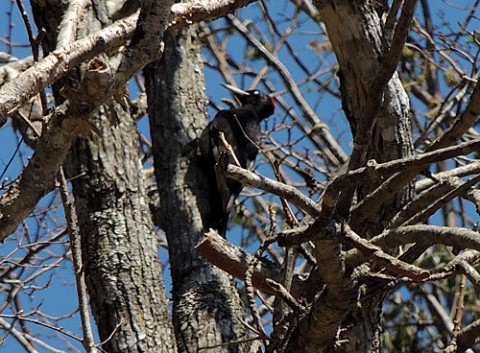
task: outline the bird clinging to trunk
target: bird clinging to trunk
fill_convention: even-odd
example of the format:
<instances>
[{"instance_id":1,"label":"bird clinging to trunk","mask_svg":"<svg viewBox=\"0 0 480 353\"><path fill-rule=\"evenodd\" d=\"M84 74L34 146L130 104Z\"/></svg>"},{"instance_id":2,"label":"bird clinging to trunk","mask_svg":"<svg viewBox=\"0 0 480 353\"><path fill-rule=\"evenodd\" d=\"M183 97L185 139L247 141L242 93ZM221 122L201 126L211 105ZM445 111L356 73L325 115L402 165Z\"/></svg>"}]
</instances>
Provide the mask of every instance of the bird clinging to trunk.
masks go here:
<instances>
[{"instance_id":1,"label":"bird clinging to trunk","mask_svg":"<svg viewBox=\"0 0 480 353\"><path fill-rule=\"evenodd\" d=\"M225 236L229 214L233 206L234 200L240 194L243 184L227 178L215 172L215 165L218 163L221 153L228 150L220 137L220 131L224 134L225 139L232 148L234 155L241 167L251 169L253 165L258 152L258 145L261 135L260 122L274 113L275 100L266 94L256 90L245 91L229 85L223 85L232 91L242 107L219 111L202 133L199 139L199 147L205 172L209 179L211 192L210 201L210 214L204 222L205 229L212 228L216 229L220 235ZM234 164L234 159L230 155L229 161Z\"/></svg>"}]
</instances>

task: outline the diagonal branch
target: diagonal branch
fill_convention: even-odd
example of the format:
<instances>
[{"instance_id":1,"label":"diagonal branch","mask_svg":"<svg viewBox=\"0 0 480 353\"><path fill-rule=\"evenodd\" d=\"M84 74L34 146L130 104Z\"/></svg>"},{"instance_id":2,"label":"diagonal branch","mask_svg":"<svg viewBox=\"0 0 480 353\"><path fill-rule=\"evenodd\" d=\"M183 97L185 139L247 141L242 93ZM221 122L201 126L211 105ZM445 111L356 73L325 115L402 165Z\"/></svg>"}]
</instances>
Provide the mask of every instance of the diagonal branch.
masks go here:
<instances>
[{"instance_id":1,"label":"diagonal branch","mask_svg":"<svg viewBox=\"0 0 480 353\"><path fill-rule=\"evenodd\" d=\"M169 9L166 2L161 2L163 10L168 12L150 11L147 5L151 3L144 1L144 6L146 15L139 23L140 27L136 25L138 15L134 14L107 27L88 37L69 43L65 39L65 46L58 48L42 60L29 68L16 78L0 88L0 125L6 117L12 113L41 91L67 73L71 69L101 53L117 48L124 44L137 32L137 39L145 35L142 40L131 43L129 48L133 49L133 45L141 44L138 50L128 50L120 71L124 75L121 80L126 81L131 77L128 73L132 70L139 70L150 61L154 59L149 55L160 56L162 47L159 43L163 37L164 26L160 26L162 16L168 14ZM195 3L188 7L175 7L171 10L176 17L168 26L176 30L204 20L220 18L240 7L248 5L252 0L231 1L224 0L207 3L202 10L198 8ZM128 64L133 66L128 69L123 66ZM83 6L82 1L77 4L79 7ZM157 2L153 2L155 7Z\"/></svg>"},{"instance_id":2,"label":"diagonal branch","mask_svg":"<svg viewBox=\"0 0 480 353\"><path fill-rule=\"evenodd\" d=\"M63 161L74 139L82 132L88 133L88 125L84 118L71 110L69 104L64 104L56 109L55 113L51 117L49 123L45 127L41 138L36 145L36 150L28 165L21 174L8 188L0 197L0 241L4 240L30 212L47 190L51 190L54 186L54 176L58 167Z\"/></svg>"},{"instance_id":3,"label":"diagonal branch","mask_svg":"<svg viewBox=\"0 0 480 353\"><path fill-rule=\"evenodd\" d=\"M406 0L403 5L400 18L396 26L391 45L384 58L379 72L373 84L370 94L364 107L360 113L360 117L357 122L358 124L355 144L349 164L350 167L356 168L363 162L370 144L369 140L373 130L378 112L384 98L384 93L385 89L395 72L403 49L414 14L414 10L417 0Z\"/></svg>"},{"instance_id":4,"label":"diagonal branch","mask_svg":"<svg viewBox=\"0 0 480 353\"><path fill-rule=\"evenodd\" d=\"M172 21L172 26L174 30L178 29L185 26L185 23L198 23L202 21L207 21L216 19L227 15L242 7L246 6L256 1L257 0L234 0L236 1L228 0L196 0L182 3L177 3L172 6L171 11L174 17Z\"/></svg>"},{"instance_id":5,"label":"diagonal branch","mask_svg":"<svg viewBox=\"0 0 480 353\"><path fill-rule=\"evenodd\" d=\"M435 245L443 245L455 247L460 250L469 249L480 251L480 240L479 233L470 229L457 227L455 228L442 226L424 225L410 225L387 230L371 239L370 243L380 248L386 252L390 249L393 249L410 244L417 244L412 248L417 248L422 251L413 258L416 258L428 248ZM346 256L347 267L351 269L368 260L368 257L356 250L350 250ZM402 261L411 261L403 258Z\"/></svg>"},{"instance_id":6,"label":"diagonal branch","mask_svg":"<svg viewBox=\"0 0 480 353\"><path fill-rule=\"evenodd\" d=\"M421 281L429 276L429 272L418 267L404 262L383 251L378 247L367 240L362 238L357 234L346 224L344 227L344 233L345 241L362 252L369 258L379 265L385 268L395 274L407 277L417 281Z\"/></svg>"},{"instance_id":7,"label":"diagonal branch","mask_svg":"<svg viewBox=\"0 0 480 353\"><path fill-rule=\"evenodd\" d=\"M383 92L383 91L395 72L401 56L414 15L414 11L417 0L406 0L403 5L399 21L395 27L395 30L391 44L383 63L382 68L375 83L375 88L374 92Z\"/></svg>"},{"instance_id":8,"label":"diagonal branch","mask_svg":"<svg viewBox=\"0 0 480 353\"><path fill-rule=\"evenodd\" d=\"M64 208L70 242L70 245L74 270L75 273L77 294L79 303L79 311L81 320L83 336L82 343L87 353L97 353L98 351L95 345L94 337L91 324L90 316L88 295L85 277L85 271L82 264L82 254L80 237L74 197L70 193L63 169L61 166L57 176L59 186L58 186Z\"/></svg>"},{"instance_id":9,"label":"diagonal branch","mask_svg":"<svg viewBox=\"0 0 480 353\"><path fill-rule=\"evenodd\" d=\"M149 55L138 56L138 49L130 52L130 58L138 60L130 64L123 60L120 65L121 74L113 68L109 64L98 59L90 62L86 70L85 75L72 101L67 100L64 104L56 109L51 118L45 126L41 137L36 146L36 150L29 163L22 173L0 197L0 241L4 240L30 212L45 193L54 186L54 178L58 168L63 162L69 149L76 138L80 133L89 134L93 126L89 122L90 114L106 100L110 95L121 87L144 65L156 59L155 55L157 48ZM67 63L58 56L58 51L54 51L49 57L50 61L42 61L0 88L0 115L18 107L22 104L22 97L26 97L45 86L48 80L44 80L41 84L26 84L27 94L19 94L14 100L15 105L6 108L1 104L2 92L11 90L16 91L16 87L11 88L12 84L22 82L22 76L31 75L30 80L35 77L39 65L50 63L50 72L56 72L55 65ZM85 48L92 46L99 50L103 48L105 37L97 35L72 43L73 47L80 42L84 44L81 51L82 55L75 56L77 60L88 53ZM152 17L157 18L167 17L170 7L164 4L156 11L150 11ZM121 24L117 28L126 39L129 33ZM100 31L103 35L109 34L114 42L119 40L115 33ZM166 28L166 22L158 34L163 39L163 32ZM109 26L110 31L115 27Z\"/></svg>"},{"instance_id":10,"label":"diagonal branch","mask_svg":"<svg viewBox=\"0 0 480 353\"><path fill-rule=\"evenodd\" d=\"M254 257L247 253L240 247L238 247L229 242L214 231L210 230L201 241L197 244L196 249L204 258L214 265L237 278L244 280L250 265ZM267 279L272 279L277 282L282 281L282 273L281 268L263 258L259 258L258 265L254 269L252 276L252 282L253 286L267 293L272 294L276 293L267 281ZM303 283L298 277L294 277L294 282L292 286L292 294L296 297L303 295Z\"/></svg>"},{"instance_id":11,"label":"diagonal branch","mask_svg":"<svg viewBox=\"0 0 480 353\"><path fill-rule=\"evenodd\" d=\"M432 151L441 148L453 145L457 139L467 132L470 127L474 124L477 118L480 114L480 80L478 80L473 92L470 97L469 102L463 113L459 115L451 128L444 133L441 137L428 147L427 151Z\"/></svg>"},{"instance_id":12,"label":"diagonal branch","mask_svg":"<svg viewBox=\"0 0 480 353\"><path fill-rule=\"evenodd\" d=\"M229 164L226 170L218 168L219 171L229 178L236 180L246 185L260 189L269 192L285 199L292 203L297 207L307 213L313 216L317 216L319 213L319 207L311 199L304 195L294 187L257 174L236 166Z\"/></svg>"},{"instance_id":13,"label":"diagonal branch","mask_svg":"<svg viewBox=\"0 0 480 353\"><path fill-rule=\"evenodd\" d=\"M454 246L460 249L471 249L480 251L480 238L478 232L470 229L458 227L454 228L450 227L429 225L414 225L410 226L406 226L386 231L379 235L371 239L371 243L381 247L382 249L391 248L395 248L399 246L414 243L431 246L441 244L448 246Z\"/></svg>"},{"instance_id":14,"label":"diagonal branch","mask_svg":"<svg viewBox=\"0 0 480 353\"><path fill-rule=\"evenodd\" d=\"M424 169L426 164L433 163L437 157L442 156L439 160L451 158L457 155L468 154L476 150L479 146L480 140L477 140L442 149L441 155L435 155L435 153L429 152L419 156L415 156L408 160L412 162L404 164L404 170L398 170L397 173L390 177L375 190L365 197L356 207L352 212L352 220L356 221L351 226L355 228L361 224L372 215L379 211L388 200L398 192L420 172ZM387 163L396 163L394 161Z\"/></svg>"},{"instance_id":15,"label":"diagonal branch","mask_svg":"<svg viewBox=\"0 0 480 353\"><path fill-rule=\"evenodd\" d=\"M61 50L65 46L69 44L75 40L77 31L78 24L81 22L82 16L86 6L89 4L89 0L70 0L61 22L59 26L59 33L57 39L56 49Z\"/></svg>"},{"instance_id":16,"label":"diagonal branch","mask_svg":"<svg viewBox=\"0 0 480 353\"><path fill-rule=\"evenodd\" d=\"M437 194L437 197L435 201L430 203L426 207L416 214L409 219L404 221L402 224L404 225L415 224L421 222L425 222L431 216L440 208L449 202L457 196L461 196L465 193L476 184L480 181L480 175L477 175L466 182L461 184L453 189L445 193Z\"/></svg>"},{"instance_id":17,"label":"diagonal branch","mask_svg":"<svg viewBox=\"0 0 480 353\"><path fill-rule=\"evenodd\" d=\"M0 89L0 124L8 116L45 88L66 74L68 70L91 58L107 50L115 48L125 43L130 37L135 27L135 17L133 16L125 20L114 24L101 30L97 33L91 36L76 41L67 45L60 50L56 50L42 60L20 74L19 76L3 85Z\"/></svg>"},{"instance_id":18,"label":"diagonal branch","mask_svg":"<svg viewBox=\"0 0 480 353\"><path fill-rule=\"evenodd\" d=\"M369 161L366 167L359 168L337 176L330 182L322 196L320 212L313 223L306 227L305 226L289 232L281 239L286 243L302 243L314 239L323 233L331 218L336 206L338 198L347 187L356 187L364 183L388 177L376 190L365 197L352 212L351 225L355 228L372 214L378 211L389 198L397 192L429 164L454 157L459 155L472 153L480 148L480 140L474 140L455 146L445 148L435 151L378 164L374 161Z\"/></svg>"}]
</instances>

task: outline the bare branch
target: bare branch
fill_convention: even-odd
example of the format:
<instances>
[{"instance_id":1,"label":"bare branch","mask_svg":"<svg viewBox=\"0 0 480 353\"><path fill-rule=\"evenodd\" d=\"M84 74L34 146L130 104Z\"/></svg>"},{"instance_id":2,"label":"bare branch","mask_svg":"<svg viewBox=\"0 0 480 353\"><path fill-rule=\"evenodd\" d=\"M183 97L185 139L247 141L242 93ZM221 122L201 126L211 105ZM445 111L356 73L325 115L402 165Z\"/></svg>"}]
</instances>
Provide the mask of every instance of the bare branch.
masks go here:
<instances>
[{"instance_id":1,"label":"bare branch","mask_svg":"<svg viewBox=\"0 0 480 353\"><path fill-rule=\"evenodd\" d=\"M395 30L390 48L388 51L382 64L382 68L375 83L375 87L374 92L383 92L383 91L396 70L403 49L406 41L407 37L414 15L414 11L417 0L405 0L403 4L402 10L399 21L395 27Z\"/></svg>"},{"instance_id":2,"label":"bare branch","mask_svg":"<svg viewBox=\"0 0 480 353\"><path fill-rule=\"evenodd\" d=\"M436 200L430 204L409 219L404 222L403 225L414 224L420 222L425 221L432 215L441 207L450 201L454 198L462 195L473 186L480 181L480 175L477 176L458 186L448 192L442 194L438 194Z\"/></svg>"},{"instance_id":3,"label":"bare branch","mask_svg":"<svg viewBox=\"0 0 480 353\"><path fill-rule=\"evenodd\" d=\"M197 244L196 248L199 253L211 263L237 278L244 280L248 269L254 257L241 248L235 246L219 235L216 231L210 230L202 240ZM271 294L276 294L275 290L271 288L265 279L271 278L278 282L282 279L281 269L263 258L260 258L252 276L252 282L253 286L262 291ZM292 290L295 297L302 294L302 281L294 276L294 282Z\"/></svg>"},{"instance_id":4,"label":"bare branch","mask_svg":"<svg viewBox=\"0 0 480 353\"><path fill-rule=\"evenodd\" d=\"M0 88L0 123L9 115L46 87L64 75L71 68L78 66L80 63L93 57L108 49L116 48L124 43L132 34L135 24L135 17L132 16L127 19L116 23L103 29L94 35L79 40L67 45L60 50L56 50L42 60L23 72L13 80L8 82Z\"/></svg>"},{"instance_id":5,"label":"bare branch","mask_svg":"<svg viewBox=\"0 0 480 353\"><path fill-rule=\"evenodd\" d=\"M381 234L371 239L371 243L381 247L382 249L395 248L401 245L406 245L412 243L422 244L430 246L440 244L457 247L459 249L465 249L469 248L475 250L480 251L480 238L478 232L466 228L456 227L457 228L429 225L412 225L385 231Z\"/></svg>"},{"instance_id":6,"label":"bare branch","mask_svg":"<svg viewBox=\"0 0 480 353\"><path fill-rule=\"evenodd\" d=\"M469 102L463 113L459 115L454 123L449 130L446 131L441 137L428 147L428 151L432 151L441 148L452 145L464 134L468 131L469 128L473 125L477 118L480 113L480 80L478 80L473 92L470 97Z\"/></svg>"},{"instance_id":7,"label":"bare branch","mask_svg":"<svg viewBox=\"0 0 480 353\"><path fill-rule=\"evenodd\" d=\"M6 331L11 333L12 335L21 345L28 353L39 353L39 351L30 343L28 338L21 332L16 329L10 324L2 318L0 318L0 326Z\"/></svg>"},{"instance_id":8,"label":"bare branch","mask_svg":"<svg viewBox=\"0 0 480 353\"><path fill-rule=\"evenodd\" d=\"M54 176L58 167L63 161L73 140L82 132L89 133L89 126L83 118L73 113L66 103L57 109L44 129L42 137L37 143L36 150L28 165L24 170L20 177L16 179L0 197L0 242L7 237L28 214L33 208L46 191L51 190L54 185Z\"/></svg>"},{"instance_id":9,"label":"bare branch","mask_svg":"<svg viewBox=\"0 0 480 353\"><path fill-rule=\"evenodd\" d=\"M171 11L173 15L172 25L174 29L185 26L185 24L197 23L204 21L213 20L227 15L242 7L246 6L255 1L256 0L211 0L207 1L203 0L196 0L192 2L177 3L172 6Z\"/></svg>"},{"instance_id":10,"label":"bare branch","mask_svg":"<svg viewBox=\"0 0 480 353\"><path fill-rule=\"evenodd\" d=\"M64 14L61 22L59 26L59 32L57 37L57 41L56 50L62 50L62 46L63 47L69 44L74 41L76 37L77 27L80 21L85 8L89 4L89 0L71 0L68 2L68 6Z\"/></svg>"},{"instance_id":11,"label":"bare branch","mask_svg":"<svg viewBox=\"0 0 480 353\"><path fill-rule=\"evenodd\" d=\"M429 276L429 272L418 267L401 261L390 255L384 252L378 247L374 245L366 239L363 239L358 235L346 224L344 227L344 234L346 242L358 249L378 264L396 274L410 278L416 281L421 281Z\"/></svg>"},{"instance_id":12,"label":"bare branch","mask_svg":"<svg viewBox=\"0 0 480 353\"><path fill-rule=\"evenodd\" d=\"M148 2L143 2L145 11L156 15L145 16L139 26L136 27L137 15L134 14L103 29L91 36L76 41L56 50L41 61L25 71L18 77L0 88L0 124L5 118L46 87L61 77L70 69L89 59L105 51L111 50L125 44L127 40L131 38L135 29L140 27L137 37L143 36L143 40L139 42L135 41L130 44L130 48L126 51L123 63L119 69L118 80L124 82L149 62L160 57L162 48L160 44L165 26L159 26L159 18L164 15L168 15L169 8L167 3L162 2L162 11L158 11L159 17L154 12L147 9ZM233 3L227 1L212 4L205 8L207 12L201 11L193 17L197 23L212 16L221 16L228 12L233 11L238 7L246 5L252 1L237 1ZM175 25L180 28L193 23L189 20L178 19ZM133 50L133 45L138 46L138 50ZM127 68L127 63L132 66Z\"/></svg>"},{"instance_id":13,"label":"bare branch","mask_svg":"<svg viewBox=\"0 0 480 353\"><path fill-rule=\"evenodd\" d=\"M436 156L433 152L428 152L422 155L408 158L409 162L406 163L403 171L399 171L388 179L360 202L352 212L352 218L356 222L351 224L355 228L373 214L379 211L386 202L394 195L402 189L415 175L423 169L425 165L431 163L436 159L441 160L453 157L460 154L468 154L476 150L480 144L480 140L475 140L460 145L442 149L442 153ZM395 165L395 161L389 162ZM441 156L441 159L436 158Z\"/></svg>"},{"instance_id":14,"label":"bare branch","mask_svg":"<svg viewBox=\"0 0 480 353\"><path fill-rule=\"evenodd\" d=\"M315 216L319 214L319 208L312 200L293 187L266 177L254 173L239 167L229 164L226 170L218 169L228 177L238 181L246 185L260 189L271 193L286 199L297 207L310 215Z\"/></svg>"},{"instance_id":15,"label":"bare branch","mask_svg":"<svg viewBox=\"0 0 480 353\"><path fill-rule=\"evenodd\" d=\"M416 182L416 191L419 192L423 191L428 188L435 184L435 180L441 180L448 179L452 177L460 177L467 176L473 174L480 174L480 161L475 161L475 162L462 166L438 173L432 175L432 178L425 178Z\"/></svg>"}]
</instances>

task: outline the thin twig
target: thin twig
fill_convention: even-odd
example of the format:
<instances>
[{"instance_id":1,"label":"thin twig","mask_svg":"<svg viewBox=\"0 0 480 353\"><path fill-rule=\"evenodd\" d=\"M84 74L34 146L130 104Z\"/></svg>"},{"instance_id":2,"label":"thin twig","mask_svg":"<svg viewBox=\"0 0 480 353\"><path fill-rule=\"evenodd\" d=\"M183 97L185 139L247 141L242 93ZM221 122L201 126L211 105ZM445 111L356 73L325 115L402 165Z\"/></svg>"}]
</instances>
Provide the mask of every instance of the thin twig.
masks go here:
<instances>
[{"instance_id":1,"label":"thin twig","mask_svg":"<svg viewBox=\"0 0 480 353\"><path fill-rule=\"evenodd\" d=\"M480 113L480 80L478 80L473 92L470 97L469 102L462 114L459 115L453 125L438 139L432 144L428 147L427 151L432 151L449 146L453 145L475 122L477 118Z\"/></svg>"},{"instance_id":2,"label":"thin twig","mask_svg":"<svg viewBox=\"0 0 480 353\"><path fill-rule=\"evenodd\" d=\"M219 133L219 137L226 150L227 150L230 156L233 160L236 166L241 167L241 165L232 147L226 139L224 133L220 131Z\"/></svg>"},{"instance_id":3,"label":"thin twig","mask_svg":"<svg viewBox=\"0 0 480 353\"><path fill-rule=\"evenodd\" d=\"M29 353L39 353L39 352L30 342L31 337L24 333L23 333L16 329L4 319L0 318L0 327L2 327L6 332L11 334L25 350Z\"/></svg>"},{"instance_id":4,"label":"thin twig","mask_svg":"<svg viewBox=\"0 0 480 353\"><path fill-rule=\"evenodd\" d=\"M261 256L268 246L275 242L277 238L273 237L265 240L257 250L255 253L253 258L249 265L249 266L245 275L245 285L248 299L248 303L254 322L255 326L259 333L263 334L263 337L267 337L263 327L262 321L258 312L256 308L255 296L253 288L252 283L253 274Z\"/></svg>"},{"instance_id":5,"label":"thin twig","mask_svg":"<svg viewBox=\"0 0 480 353\"><path fill-rule=\"evenodd\" d=\"M82 343L85 349L89 353L98 353L94 340L93 332L90 319L89 310L88 294L85 279L85 274L82 263L82 255L80 237L78 229L78 224L77 217L73 195L70 194L65 176L63 171L63 167L60 166L59 171L57 175L57 179L66 217L68 233L70 238L70 244L75 275L77 286L76 286L79 303L79 310L82 324L83 338Z\"/></svg>"}]
</instances>

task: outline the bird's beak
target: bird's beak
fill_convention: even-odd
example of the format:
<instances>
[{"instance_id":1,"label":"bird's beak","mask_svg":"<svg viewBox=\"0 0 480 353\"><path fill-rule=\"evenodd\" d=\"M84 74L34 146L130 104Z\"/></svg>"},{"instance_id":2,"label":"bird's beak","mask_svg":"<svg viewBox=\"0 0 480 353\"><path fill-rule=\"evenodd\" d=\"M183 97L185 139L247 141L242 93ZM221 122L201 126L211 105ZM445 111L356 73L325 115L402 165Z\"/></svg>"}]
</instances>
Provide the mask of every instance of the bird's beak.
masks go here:
<instances>
[{"instance_id":1,"label":"bird's beak","mask_svg":"<svg viewBox=\"0 0 480 353\"><path fill-rule=\"evenodd\" d=\"M236 95L240 97L243 96L248 96L249 94L249 93L241 89L231 85L223 83L220 84L229 90Z\"/></svg>"}]
</instances>

